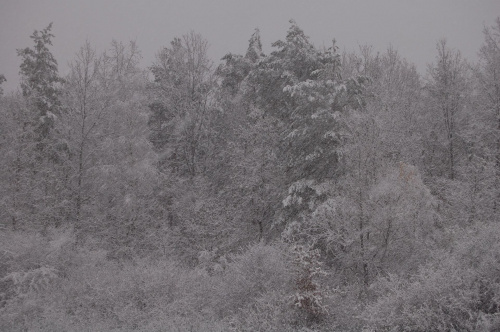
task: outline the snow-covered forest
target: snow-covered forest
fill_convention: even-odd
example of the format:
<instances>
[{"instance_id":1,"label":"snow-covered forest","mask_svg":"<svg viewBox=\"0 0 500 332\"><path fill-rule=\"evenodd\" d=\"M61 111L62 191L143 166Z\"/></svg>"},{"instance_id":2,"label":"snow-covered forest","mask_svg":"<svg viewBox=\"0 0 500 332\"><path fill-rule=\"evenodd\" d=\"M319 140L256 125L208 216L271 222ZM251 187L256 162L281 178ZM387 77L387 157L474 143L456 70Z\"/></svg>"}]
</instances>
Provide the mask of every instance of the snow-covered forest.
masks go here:
<instances>
[{"instance_id":1,"label":"snow-covered forest","mask_svg":"<svg viewBox=\"0 0 500 332\"><path fill-rule=\"evenodd\" d=\"M86 42L72 59L54 59L52 24L32 33L32 44L16 51L21 60L19 92L0 92L0 331L468 331L500 331L500 17L485 28L477 62L467 60L444 40L436 41L435 60L423 75L393 47L379 53L367 44L355 52L341 52L336 42L318 48L293 19L267 55L263 51L259 30L241 38L249 40L246 54L228 54L216 62L208 57L209 40L192 31L158 48L156 60L144 69L138 64L142 53L135 42L112 41L104 51ZM58 73L58 61L70 62L68 75Z\"/></svg>"}]
</instances>

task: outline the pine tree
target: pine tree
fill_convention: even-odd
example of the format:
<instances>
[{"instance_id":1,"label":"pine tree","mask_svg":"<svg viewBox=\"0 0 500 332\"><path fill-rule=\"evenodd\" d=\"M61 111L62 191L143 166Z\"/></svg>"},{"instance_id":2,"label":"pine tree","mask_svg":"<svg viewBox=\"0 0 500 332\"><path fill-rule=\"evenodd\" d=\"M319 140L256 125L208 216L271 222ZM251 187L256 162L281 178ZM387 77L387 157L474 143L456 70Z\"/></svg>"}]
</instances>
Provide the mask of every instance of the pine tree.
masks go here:
<instances>
[{"instance_id":1,"label":"pine tree","mask_svg":"<svg viewBox=\"0 0 500 332\"><path fill-rule=\"evenodd\" d=\"M3 88L1 86L6 80L5 76L2 74L0 74L0 97L4 96L3 95Z\"/></svg>"},{"instance_id":2,"label":"pine tree","mask_svg":"<svg viewBox=\"0 0 500 332\"><path fill-rule=\"evenodd\" d=\"M249 41L249 46L246 53L245 58L249 60L253 63L257 62L260 59L265 56L264 55L262 49L262 44L260 38L260 33L259 29L255 29L255 31L252 35Z\"/></svg>"},{"instance_id":3,"label":"pine tree","mask_svg":"<svg viewBox=\"0 0 500 332\"><path fill-rule=\"evenodd\" d=\"M253 88L256 106L260 108L265 116L272 116L284 127L280 132L280 145L277 154L281 164L286 168L288 195L284 202L291 211L309 209L308 204L313 203L320 195L311 186L333 179L338 175L341 150L347 131L345 119L349 109L361 106L363 102L361 98L363 78L359 77L344 79L340 76L340 57L334 44L328 49L318 50L311 43L301 28L292 20L285 40L272 43L276 50L258 63L256 67L249 75L249 83Z\"/></svg>"},{"instance_id":4,"label":"pine tree","mask_svg":"<svg viewBox=\"0 0 500 332\"><path fill-rule=\"evenodd\" d=\"M31 37L34 43L34 47L16 50L22 60L20 67L22 99L12 111L17 114L10 114L12 122L18 128L12 128L13 141L11 146L16 146L16 156L12 161L11 172L12 204L11 209L13 227L26 221L22 227L28 227L46 229L49 225L60 224L66 217L65 209L67 194L66 182L68 150L66 145L60 134L60 125L61 105L59 100L61 79L58 75L57 62L49 49L53 36L50 32L53 24L40 31L35 31Z\"/></svg>"},{"instance_id":5,"label":"pine tree","mask_svg":"<svg viewBox=\"0 0 500 332\"><path fill-rule=\"evenodd\" d=\"M41 31L36 30L30 38L33 40L34 44L33 48L17 49L18 56L22 57L22 62L20 66L21 84L23 95L30 100L35 112L33 121L37 123L37 132L40 140L47 138L51 130L54 126L54 118L59 114L60 108L60 85L63 81L58 75L58 71L57 62L49 48L52 44L52 39L54 36L51 32L52 26L51 22L46 28Z\"/></svg>"}]
</instances>

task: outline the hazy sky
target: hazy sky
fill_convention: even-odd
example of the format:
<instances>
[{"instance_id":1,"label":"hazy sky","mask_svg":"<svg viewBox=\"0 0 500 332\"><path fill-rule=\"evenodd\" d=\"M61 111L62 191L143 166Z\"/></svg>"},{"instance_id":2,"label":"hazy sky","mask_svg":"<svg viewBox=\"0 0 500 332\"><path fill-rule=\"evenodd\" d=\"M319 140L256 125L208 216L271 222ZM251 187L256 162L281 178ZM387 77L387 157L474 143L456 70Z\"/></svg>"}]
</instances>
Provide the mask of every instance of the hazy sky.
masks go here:
<instances>
[{"instance_id":1,"label":"hazy sky","mask_svg":"<svg viewBox=\"0 0 500 332\"><path fill-rule=\"evenodd\" d=\"M289 25L288 21L293 18L317 46L328 45L334 37L339 47L348 51L357 49L360 44L372 44L375 50L384 52L390 44L410 61L416 64L420 72L425 72L426 64L434 61L436 42L442 37L447 37L449 46L460 50L467 59L476 60L478 50L483 41L482 32L484 25L491 26L500 14L500 0L494 0L331 0L201 0L195 1L147 0L0 0L0 71L8 80L4 85L4 90L11 91L17 89L20 59L16 56L16 49L33 45L29 37L35 29L40 31L52 21L54 37L52 51L59 63L60 74L67 73L67 64L87 38L98 51L105 51L112 39L125 42L132 39L136 41L142 53L142 66L149 66L157 52L174 38L192 30L201 33L210 43L210 55L217 64L222 56L229 52L242 54L246 51L249 37L257 26L260 30L265 53L271 52L271 42L284 38Z\"/></svg>"}]
</instances>

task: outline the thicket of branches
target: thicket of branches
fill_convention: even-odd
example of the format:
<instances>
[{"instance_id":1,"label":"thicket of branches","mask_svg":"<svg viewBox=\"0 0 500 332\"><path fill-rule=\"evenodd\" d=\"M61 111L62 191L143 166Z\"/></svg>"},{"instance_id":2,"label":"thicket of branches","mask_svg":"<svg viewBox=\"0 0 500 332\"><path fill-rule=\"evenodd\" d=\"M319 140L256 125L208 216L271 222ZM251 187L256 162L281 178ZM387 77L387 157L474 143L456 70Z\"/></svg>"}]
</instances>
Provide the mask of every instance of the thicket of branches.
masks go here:
<instances>
[{"instance_id":1,"label":"thicket of branches","mask_svg":"<svg viewBox=\"0 0 500 332\"><path fill-rule=\"evenodd\" d=\"M352 53L340 53L334 41L330 47L316 48L294 20L284 38L272 44L273 52L264 55L258 29L251 36L246 55L227 54L218 65L207 57L208 41L192 31L159 50L149 69L139 68L140 52L137 44L113 41L103 54L87 43L74 55L68 76L60 77L56 60L51 53L51 25L32 34L33 46L19 50L21 83L20 92L0 95L0 322L0 330L17 331L411 331L496 331L500 327L500 58L500 18L485 30L477 64L466 60L443 40L437 43L435 60L423 76L393 48L379 54L367 45Z\"/></svg>"}]
</instances>

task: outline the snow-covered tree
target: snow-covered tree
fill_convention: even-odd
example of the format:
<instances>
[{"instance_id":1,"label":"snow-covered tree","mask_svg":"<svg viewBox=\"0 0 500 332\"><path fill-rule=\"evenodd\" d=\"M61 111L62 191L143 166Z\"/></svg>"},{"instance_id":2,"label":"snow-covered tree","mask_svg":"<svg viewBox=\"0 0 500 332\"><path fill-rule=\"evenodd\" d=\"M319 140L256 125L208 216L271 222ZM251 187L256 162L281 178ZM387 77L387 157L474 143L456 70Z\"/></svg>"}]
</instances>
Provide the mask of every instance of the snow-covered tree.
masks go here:
<instances>
[{"instance_id":1,"label":"snow-covered tree","mask_svg":"<svg viewBox=\"0 0 500 332\"><path fill-rule=\"evenodd\" d=\"M270 115L282 123L283 129L280 133L280 146L276 152L280 163L284 166L290 193L284 202L291 211L295 209L308 209L307 205L317 199L313 196L307 197L311 181L325 181L338 175L341 148L347 133L344 120L347 110L360 106L363 102L361 96L363 78L357 77L344 79L339 76L340 59L334 44L330 49L318 50L310 43L308 38L295 22L291 20L291 26L284 41L278 41L272 44L277 49L259 62L249 75L249 84L252 85L257 107L262 110L264 116Z\"/></svg>"},{"instance_id":2,"label":"snow-covered tree","mask_svg":"<svg viewBox=\"0 0 500 332\"><path fill-rule=\"evenodd\" d=\"M107 239L106 247L115 251L119 247L128 255L135 254L135 249L147 247L142 240L151 229L158 226L153 220L161 215L162 208L158 206L153 193L161 181L156 171L156 156L148 139L146 86L147 80L145 72L139 69L140 53L134 41L127 45L113 41L109 50L99 55L88 42L82 47L70 65L71 71L66 80L63 101L65 112L63 117L65 134L70 150L70 159L71 171L69 175L71 192L72 213L71 218L74 222L80 239L91 233L95 236ZM151 245L147 250L157 249L151 240Z\"/></svg>"},{"instance_id":3,"label":"snow-covered tree","mask_svg":"<svg viewBox=\"0 0 500 332\"><path fill-rule=\"evenodd\" d=\"M476 121L476 128L474 137L478 137L476 144L477 151L481 151L479 156L483 159L486 164L491 164L494 169L494 180L490 181L493 192L493 208L497 217L500 210L500 112L500 18L497 18L494 26L484 29L484 42L479 52L480 62L477 78L479 85L479 95L481 99L478 113L479 117Z\"/></svg>"},{"instance_id":4,"label":"snow-covered tree","mask_svg":"<svg viewBox=\"0 0 500 332\"><path fill-rule=\"evenodd\" d=\"M30 37L34 43L33 48L17 49L18 56L22 58L20 69L22 91L24 96L29 98L30 102L33 106L35 112L33 121L36 123L37 131L41 139L46 138L50 131L54 125L54 117L59 114L60 104L59 98L60 92L60 84L62 80L58 75L58 71L57 62L49 48L52 44L52 38L55 36L51 33L52 23L41 31L35 31Z\"/></svg>"},{"instance_id":5,"label":"snow-covered tree","mask_svg":"<svg viewBox=\"0 0 500 332\"><path fill-rule=\"evenodd\" d=\"M429 107L432 112L431 118L441 120L433 122L439 125L434 130L435 139L439 141L444 140L445 143L441 151L446 157L446 163L441 171L446 173L449 179L454 180L457 174L457 167L463 154L463 144L461 144L461 123L466 102L468 75L467 65L460 55L460 52L451 50L447 45L446 40L441 40L437 45L438 54L436 58L437 62L429 67L428 72L429 76L426 88L429 93ZM443 138L441 132L445 135Z\"/></svg>"},{"instance_id":6,"label":"snow-covered tree","mask_svg":"<svg viewBox=\"0 0 500 332\"><path fill-rule=\"evenodd\" d=\"M69 77L66 79L64 105L67 109L67 113L65 118L68 132L68 139L72 153L72 157L74 173L74 184L75 216L77 223L80 219L83 202L88 200L89 193L85 188L89 186L88 181L88 169L96 163L95 156L96 132L101 125L108 105L103 99L104 88L99 81L99 75L102 68L102 60L96 55L95 51L87 41L77 54L74 62L70 64L71 70Z\"/></svg>"},{"instance_id":7,"label":"snow-covered tree","mask_svg":"<svg viewBox=\"0 0 500 332\"><path fill-rule=\"evenodd\" d=\"M2 74L0 74L0 97L4 96L3 95L3 88L1 86L6 80L5 76Z\"/></svg>"},{"instance_id":8,"label":"snow-covered tree","mask_svg":"<svg viewBox=\"0 0 500 332\"><path fill-rule=\"evenodd\" d=\"M161 162L175 172L192 177L203 172L204 168L203 160L210 154L207 150L210 143L210 123L213 112L213 93L214 77L212 71L212 64L207 55L208 43L200 34L192 32L180 38L175 38L171 43L171 47L162 49L158 54L155 62L150 68L154 78L149 90L152 100L150 105L151 113L150 122L151 140L161 157Z\"/></svg>"},{"instance_id":9,"label":"snow-covered tree","mask_svg":"<svg viewBox=\"0 0 500 332\"><path fill-rule=\"evenodd\" d=\"M4 164L8 175L3 187L8 188L4 201L4 207L14 228L45 230L49 225L60 224L66 217L65 198L68 194L66 186L66 162L68 155L67 146L61 136L60 129L60 85L62 81L57 72L57 63L49 48L52 43L51 25L40 32L36 30L31 37L34 43L34 47L17 50L22 60L20 68L22 95L13 95L2 98L5 102L2 112L5 125L4 138L8 138L9 144L3 145Z\"/></svg>"}]
</instances>

